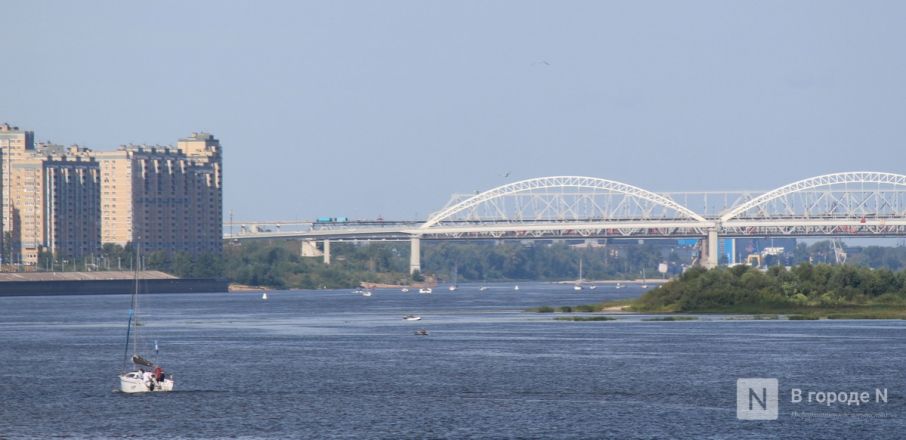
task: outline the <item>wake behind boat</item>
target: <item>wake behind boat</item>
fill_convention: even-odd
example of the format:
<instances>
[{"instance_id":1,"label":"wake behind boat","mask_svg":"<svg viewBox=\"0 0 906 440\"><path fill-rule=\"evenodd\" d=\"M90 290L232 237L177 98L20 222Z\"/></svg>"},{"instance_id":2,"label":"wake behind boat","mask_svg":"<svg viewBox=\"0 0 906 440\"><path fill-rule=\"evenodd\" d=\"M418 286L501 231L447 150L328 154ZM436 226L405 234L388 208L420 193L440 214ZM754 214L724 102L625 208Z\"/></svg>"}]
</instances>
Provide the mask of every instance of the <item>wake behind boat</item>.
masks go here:
<instances>
[{"instance_id":1,"label":"wake behind boat","mask_svg":"<svg viewBox=\"0 0 906 440\"><path fill-rule=\"evenodd\" d=\"M143 357L139 352L139 346L141 342L139 335L138 310L139 282L138 275L140 268L140 259L136 258L134 281L134 289L132 295L127 328L126 342L124 350L123 371L119 376L120 386L120 391L126 393L163 392L169 392L173 390L174 382L172 375L166 376L162 367L158 364ZM133 370L128 372L127 367L131 360ZM157 341L154 341L154 352L158 352ZM130 345L132 350L129 357ZM140 255L137 249L136 256Z\"/></svg>"}]
</instances>

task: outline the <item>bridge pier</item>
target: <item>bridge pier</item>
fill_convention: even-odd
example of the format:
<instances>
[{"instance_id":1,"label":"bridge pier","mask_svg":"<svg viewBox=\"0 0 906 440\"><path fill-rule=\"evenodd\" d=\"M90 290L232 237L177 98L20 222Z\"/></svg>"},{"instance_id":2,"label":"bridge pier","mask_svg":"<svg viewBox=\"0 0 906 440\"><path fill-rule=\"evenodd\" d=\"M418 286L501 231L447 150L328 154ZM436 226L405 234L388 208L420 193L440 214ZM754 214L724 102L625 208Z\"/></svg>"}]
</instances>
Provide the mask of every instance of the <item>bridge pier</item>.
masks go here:
<instances>
[{"instance_id":1,"label":"bridge pier","mask_svg":"<svg viewBox=\"0 0 906 440\"><path fill-rule=\"evenodd\" d=\"M300 255L303 257L319 257L323 256L323 252L318 249L316 241L308 240L302 240L301 243Z\"/></svg>"},{"instance_id":2,"label":"bridge pier","mask_svg":"<svg viewBox=\"0 0 906 440\"><path fill-rule=\"evenodd\" d=\"M420 237L412 237L410 240L410 275L418 271L420 272Z\"/></svg>"},{"instance_id":3,"label":"bridge pier","mask_svg":"<svg viewBox=\"0 0 906 440\"><path fill-rule=\"evenodd\" d=\"M707 269L711 269L717 267L719 264L719 253L718 249L719 239L717 229L709 229L708 232L707 238L702 240L702 265Z\"/></svg>"},{"instance_id":4,"label":"bridge pier","mask_svg":"<svg viewBox=\"0 0 906 440\"><path fill-rule=\"evenodd\" d=\"M330 240L325 239L323 242L323 260L324 264L328 265L331 263L330 246Z\"/></svg>"}]
</instances>

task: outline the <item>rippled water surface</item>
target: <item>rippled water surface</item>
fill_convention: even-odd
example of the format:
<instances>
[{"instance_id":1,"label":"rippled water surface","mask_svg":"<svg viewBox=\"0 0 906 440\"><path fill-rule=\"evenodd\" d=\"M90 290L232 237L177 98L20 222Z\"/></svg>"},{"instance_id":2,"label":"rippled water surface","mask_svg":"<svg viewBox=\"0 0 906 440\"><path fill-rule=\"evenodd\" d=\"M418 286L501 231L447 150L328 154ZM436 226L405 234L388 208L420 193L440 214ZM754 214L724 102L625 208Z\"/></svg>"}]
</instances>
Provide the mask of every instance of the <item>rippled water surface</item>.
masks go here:
<instances>
[{"instance_id":1,"label":"rippled water surface","mask_svg":"<svg viewBox=\"0 0 906 440\"><path fill-rule=\"evenodd\" d=\"M93 437L194 438L402 438L423 437L616 438L901 438L906 429L906 326L903 321L758 321L711 316L689 322L650 322L639 316L617 316L617 322L555 322L552 315L522 312L532 306L581 304L639 294L638 288L573 291L570 285L524 284L518 292L501 284L481 293L477 286L464 286L454 293L438 289L431 295L377 289L370 299L345 291L272 292L267 302L255 294L144 295L142 334L160 341L161 361L177 380L175 393L129 396L113 391L122 362L128 296L0 297L0 438ZM739 421L736 417L736 380L751 377L778 377L781 395L779 419L774 421ZM855 406L788 403L789 391L793 387L816 391L871 391L888 388L888 402ZM421 322L402 321L403 314L421 314ZM429 336L414 336L415 328L428 328Z\"/></svg>"}]
</instances>

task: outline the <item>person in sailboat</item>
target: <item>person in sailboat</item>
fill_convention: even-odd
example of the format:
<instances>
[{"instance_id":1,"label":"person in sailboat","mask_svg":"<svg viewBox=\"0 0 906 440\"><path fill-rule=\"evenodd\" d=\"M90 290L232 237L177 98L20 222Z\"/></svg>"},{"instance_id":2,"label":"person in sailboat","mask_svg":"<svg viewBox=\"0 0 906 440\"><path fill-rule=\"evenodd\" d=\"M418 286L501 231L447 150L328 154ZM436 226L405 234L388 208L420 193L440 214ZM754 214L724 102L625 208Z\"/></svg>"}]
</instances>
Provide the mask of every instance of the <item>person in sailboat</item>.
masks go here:
<instances>
[{"instance_id":1,"label":"person in sailboat","mask_svg":"<svg viewBox=\"0 0 906 440\"><path fill-rule=\"evenodd\" d=\"M160 382L164 380L164 371L159 365L155 367L153 375L154 379L158 382Z\"/></svg>"},{"instance_id":2,"label":"person in sailboat","mask_svg":"<svg viewBox=\"0 0 906 440\"><path fill-rule=\"evenodd\" d=\"M146 387L153 391L154 387L154 382L152 378L152 373L149 371L145 371L142 367L141 372L142 370L142 379Z\"/></svg>"}]
</instances>

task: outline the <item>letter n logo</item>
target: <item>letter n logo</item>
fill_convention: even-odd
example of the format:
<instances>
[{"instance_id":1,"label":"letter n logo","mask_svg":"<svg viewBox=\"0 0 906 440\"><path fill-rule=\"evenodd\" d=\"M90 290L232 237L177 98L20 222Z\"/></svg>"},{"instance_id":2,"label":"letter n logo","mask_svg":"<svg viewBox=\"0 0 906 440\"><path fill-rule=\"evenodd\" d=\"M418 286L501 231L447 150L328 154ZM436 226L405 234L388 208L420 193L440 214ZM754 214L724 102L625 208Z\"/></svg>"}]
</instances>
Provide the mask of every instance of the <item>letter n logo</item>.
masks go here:
<instances>
[{"instance_id":1,"label":"letter n logo","mask_svg":"<svg viewBox=\"0 0 906 440\"><path fill-rule=\"evenodd\" d=\"M775 378L742 378L737 380L737 418L741 420L774 420L778 419L779 399L778 380Z\"/></svg>"}]
</instances>

